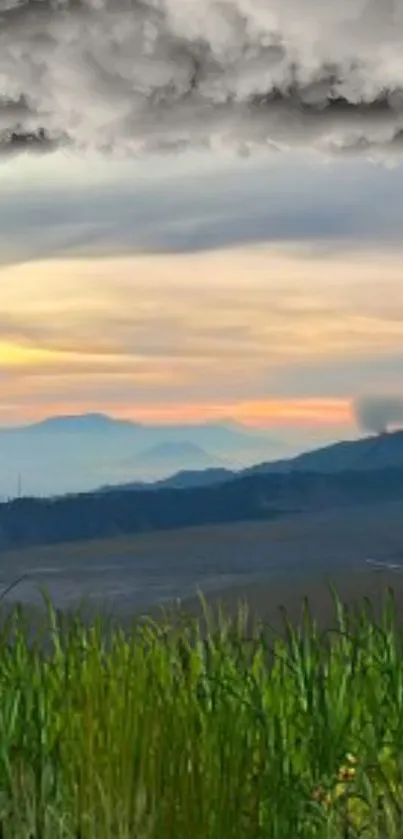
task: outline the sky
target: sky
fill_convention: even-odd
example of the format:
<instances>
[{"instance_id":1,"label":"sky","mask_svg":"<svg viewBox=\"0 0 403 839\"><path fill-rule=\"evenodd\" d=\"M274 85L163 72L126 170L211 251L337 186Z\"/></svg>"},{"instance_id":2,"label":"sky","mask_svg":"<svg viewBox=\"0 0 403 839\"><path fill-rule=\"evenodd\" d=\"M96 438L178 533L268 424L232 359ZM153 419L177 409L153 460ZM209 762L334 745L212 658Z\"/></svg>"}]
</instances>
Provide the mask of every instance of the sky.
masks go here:
<instances>
[{"instance_id":1,"label":"sky","mask_svg":"<svg viewBox=\"0 0 403 839\"><path fill-rule=\"evenodd\" d=\"M353 406L361 397L374 397L395 409L403 393L403 161L401 154L403 131L403 1L340 0L336 5L314 0L178 0L61 2L0 0L0 425L28 423L50 415L94 411L151 422L195 422L229 417L251 425L275 428L301 441L354 436L363 416Z\"/></svg>"}]
</instances>

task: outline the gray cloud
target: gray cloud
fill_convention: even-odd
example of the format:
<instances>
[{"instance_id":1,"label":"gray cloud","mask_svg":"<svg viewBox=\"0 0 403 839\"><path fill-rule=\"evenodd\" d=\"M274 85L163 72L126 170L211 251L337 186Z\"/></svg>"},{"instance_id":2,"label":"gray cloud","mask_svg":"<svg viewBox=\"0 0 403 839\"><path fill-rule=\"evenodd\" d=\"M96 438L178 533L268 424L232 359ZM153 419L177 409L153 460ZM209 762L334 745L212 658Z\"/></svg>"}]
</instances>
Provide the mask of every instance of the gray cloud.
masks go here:
<instances>
[{"instance_id":1,"label":"gray cloud","mask_svg":"<svg viewBox=\"0 0 403 839\"><path fill-rule=\"evenodd\" d=\"M338 0L337 4L314 0L197 0L45 0L0 0L0 150L6 153L50 149L62 145L130 154L219 145L247 153L257 144L283 149L313 146L324 152L400 155L403 144L403 0Z\"/></svg>"},{"instance_id":2,"label":"gray cloud","mask_svg":"<svg viewBox=\"0 0 403 839\"><path fill-rule=\"evenodd\" d=\"M315 167L310 158L290 160L284 155L275 166L269 161L257 163L241 161L229 171L174 176L180 167L172 166L172 177L154 183L141 181L132 174L130 161L126 165L126 183L90 185L85 182L85 168L81 169L83 182L72 191L65 186L46 187L45 176L46 160L37 163L45 181L14 189L0 189L0 259L2 263L60 256L97 256L101 253L166 252L192 252L267 241L286 241L312 242L320 252L347 249L349 241L355 247L358 241L387 244L400 243L403 220L402 192L403 186L403 166L390 170L363 161L335 162Z\"/></svg>"},{"instance_id":3,"label":"gray cloud","mask_svg":"<svg viewBox=\"0 0 403 839\"><path fill-rule=\"evenodd\" d=\"M352 393L357 395L357 413L360 409L362 397L365 406L368 392L381 386L386 390L393 393L402 379L403 371L403 352L389 353L382 352L373 355L360 353L356 356L352 355L340 358L297 363L288 369L283 369L274 374L272 368L268 368L267 374L271 389L280 397L321 398L345 398Z\"/></svg>"},{"instance_id":4,"label":"gray cloud","mask_svg":"<svg viewBox=\"0 0 403 839\"><path fill-rule=\"evenodd\" d=\"M403 397L395 396L380 396L376 397L361 397L354 401L354 408L356 420L360 427L368 431L379 433L388 430L388 428L398 426L403 428Z\"/></svg>"}]
</instances>

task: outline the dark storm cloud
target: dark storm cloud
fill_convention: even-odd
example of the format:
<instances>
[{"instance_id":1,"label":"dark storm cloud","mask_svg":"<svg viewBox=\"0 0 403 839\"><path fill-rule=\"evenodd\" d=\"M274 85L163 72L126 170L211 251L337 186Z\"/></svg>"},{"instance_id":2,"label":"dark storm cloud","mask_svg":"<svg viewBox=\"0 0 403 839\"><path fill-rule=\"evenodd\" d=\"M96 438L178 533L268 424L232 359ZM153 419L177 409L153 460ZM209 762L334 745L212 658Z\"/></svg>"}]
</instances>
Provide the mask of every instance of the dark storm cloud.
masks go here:
<instances>
[{"instance_id":1,"label":"dark storm cloud","mask_svg":"<svg viewBox=\"0 0 403 839\"><path fill-rule=\"evenodd\" d=\"M326 152L386 153L400 155L403 142L403 1L395 0L339 0L334 4L315 0L139 0L0 0L0 148L4 153L51 149L63 143L78 149L96 149L127 154L178 150L191 146L225 145L247 154L254 145L268 145L280 149L313 146Z\"/></svg>"}]
</instances>

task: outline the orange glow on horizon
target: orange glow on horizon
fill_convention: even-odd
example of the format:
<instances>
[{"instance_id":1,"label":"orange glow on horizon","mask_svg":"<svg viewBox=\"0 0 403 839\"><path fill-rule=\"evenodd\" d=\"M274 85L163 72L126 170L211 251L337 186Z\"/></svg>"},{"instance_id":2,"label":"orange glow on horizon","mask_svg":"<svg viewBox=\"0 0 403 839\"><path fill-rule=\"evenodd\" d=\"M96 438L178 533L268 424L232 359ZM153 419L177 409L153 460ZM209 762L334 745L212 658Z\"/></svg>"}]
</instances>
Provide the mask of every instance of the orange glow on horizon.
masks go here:
<instances>
[{"instance_id":1,"label":"orange glow on horizon","mask_svg":"<svg viewBox=\"0 0 403 839\"><path fill-rule=\"evenodd\" d=\"M324 427L343 424L350 424L353 420L349 399L304 398L306 399L279 399L255 400L221 404L158 404L133 407L125 405L115 406L109 410L108 407L91 404L74 404L67 406L48 405L46 411L40 410L24 411L24 418L17 421L19 425L38 421L52 416L65 415L77 415L87 413L105 413L116 419L124 419L147 424L194 424L206 422L233 420L246 426L266 428L275 425L282 425L298 427L311 426Z\"/></svg>"},{"instance_id":2,"label":"orange glow on horizon","mask_svg":"<svg viewBox=\"0 0 403 839\"><path fill-rule=\"evenodd\" d=\"M399 392L403 312L402 253L364 250L312 255L296 247L262 246L189 254L54 259L1 266L0 423L4 425L28 424L53 415L102 412L139 422L156 424L222 422L229 418L254 428L330 429L356 426L349 399L369 384L374 392L387 388Z\"/></svg>"}]
</instances>

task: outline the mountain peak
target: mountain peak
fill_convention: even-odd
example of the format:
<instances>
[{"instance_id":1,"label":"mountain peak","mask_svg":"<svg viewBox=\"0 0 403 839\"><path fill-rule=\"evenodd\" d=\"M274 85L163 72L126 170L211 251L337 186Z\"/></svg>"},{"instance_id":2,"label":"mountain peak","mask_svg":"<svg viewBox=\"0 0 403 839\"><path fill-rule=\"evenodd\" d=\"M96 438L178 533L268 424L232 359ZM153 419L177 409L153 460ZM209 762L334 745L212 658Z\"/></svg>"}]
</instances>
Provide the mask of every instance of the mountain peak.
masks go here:
<instances>
[{"instance_id":1,"label":"mountain peak","mask_svg":"<svg viewBox=\"0 0 403 839\"><path fill-rule=\"evenodd\" d=\"M133 422L117 419L103 413L92 412L94 413L62 415L47 418L31 426L32 429L47 431L72 431L70 432L85 431L94 432L108 430L118 426L120 427L125 426L130 427L135 426Z\"/></svg>"},{"instance_id":2,"label":"mountain peak","mask_svg":"<svg viewBox=\"0 0 403 839\"><path fill-rule=\"evenodd\" d=\"M215 460L216 462L218 458L212 456L196 443L188 440L172 441L166 440L155 444L154 446L138 454L134 459L138 464L142 462L150 463L156 461L167 461L181 459L191 462L205 462Z\"/></svg>"}]
</instances>

